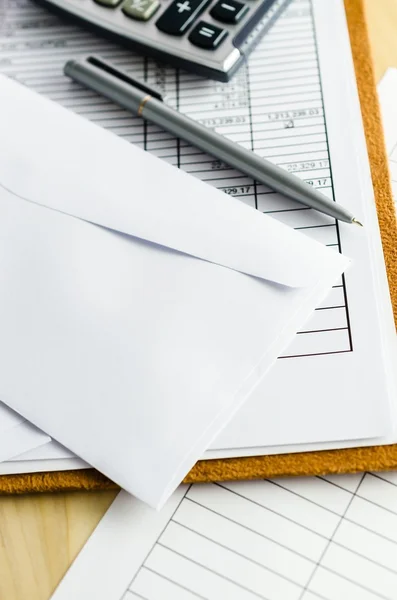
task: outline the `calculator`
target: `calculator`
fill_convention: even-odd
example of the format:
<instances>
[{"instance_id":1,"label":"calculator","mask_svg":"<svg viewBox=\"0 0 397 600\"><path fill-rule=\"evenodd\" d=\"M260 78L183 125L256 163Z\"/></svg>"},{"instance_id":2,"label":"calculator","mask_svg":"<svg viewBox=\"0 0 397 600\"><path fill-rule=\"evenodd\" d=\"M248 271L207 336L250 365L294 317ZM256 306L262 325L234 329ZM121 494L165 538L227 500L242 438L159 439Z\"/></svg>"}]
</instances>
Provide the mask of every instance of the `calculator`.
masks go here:
<instances>
[{"instance_id":1,"label":"calculator","mask_svg":"<svg viewBox=\"0 0 397 600\"><path fill-rule=\"evenodd\" d=\"M271 26L290 0L35 0L40 4L60 14L71 17L86 26L130 46L142 54L212 79L228 81L233 75L262 36Z\"/></svg>"}]
</instances>

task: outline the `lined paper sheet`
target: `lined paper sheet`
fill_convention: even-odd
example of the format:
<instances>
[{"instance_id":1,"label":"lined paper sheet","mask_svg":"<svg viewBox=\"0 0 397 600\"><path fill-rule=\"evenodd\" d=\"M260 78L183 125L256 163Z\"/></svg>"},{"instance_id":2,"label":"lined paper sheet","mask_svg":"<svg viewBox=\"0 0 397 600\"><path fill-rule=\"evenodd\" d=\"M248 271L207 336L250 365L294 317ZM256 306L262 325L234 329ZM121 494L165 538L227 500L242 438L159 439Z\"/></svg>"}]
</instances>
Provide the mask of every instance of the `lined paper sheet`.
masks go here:
<instances>
[{"instance_id":1,"label":"lined paper sheet","mask_svg":"<svg viewBox=\"0 0 397 600\"><path fill-rule=\"evenodd\" d=\"M295 0L254 51L248 62L229 84L213 82L158 64L64 22L27 0L4 0L0 8L0 27L1 71L209 183L306 233L352 258L356 266L335 287L277 363L263 389L259 388L215 443L207 457L285 452L328 446L342 446L385 441L378 432L384 417L373 419L373 398L395 398L391 380L394 357L389 332L393 325L361 120L342 1ZM81 57L93 51L135 75L160 86L176 108L289 170L343 204L365 222L365 230L359 231L285 199L167 133L131 115L93 92L71 82L62 73L63 64L70 57ZM338 30L338 45L332 32ZM298 389L299 402L292 401ZM347 126L350 133L347 139L344 133Z\"/></svg>"},{"instance_id":2,"label":"lined paper sheet","mask_svg":"<svg viewBox=\"0 0 397 600\"><path fill-rule=\"evenodd\" d=\"M378 599L393 600L397 598L397 473L367 473L345 476L280 479L262 481L196 485L179 488L160 514L148 509L122 492L111 507L54 595L52 600L84 600L91 597L97 600L217 600L225 598L232 600L374 600Z\"/></svg>"},{"instance_id":3,"label":"lined paper sheet","mask_svg":"<svg viewBox=\"0 0 397 600\"><path fill-rule=\"evenodd\" d=\"M378 90L383 122L386 147L389 158L389 163L393 193L396 204L397 202L397 110L396 106L397 98L397 68L389 68L386 72L378 86Z\"/></svg>"}]
</instances>

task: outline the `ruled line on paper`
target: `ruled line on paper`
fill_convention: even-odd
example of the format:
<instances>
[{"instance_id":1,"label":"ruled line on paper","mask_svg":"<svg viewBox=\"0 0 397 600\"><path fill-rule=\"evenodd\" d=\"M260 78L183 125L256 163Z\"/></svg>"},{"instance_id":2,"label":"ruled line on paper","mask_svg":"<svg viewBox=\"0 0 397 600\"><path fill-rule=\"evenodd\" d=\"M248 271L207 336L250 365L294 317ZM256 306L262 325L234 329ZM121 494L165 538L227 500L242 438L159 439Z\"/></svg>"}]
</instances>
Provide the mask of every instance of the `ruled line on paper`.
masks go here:
<instances>
[{"instance_id":1,"label":"ruled line on paper","mask_svg":"<svg viewBox=\"0 0 397 600\"><path fill-rule=\"evenodd\" d=\"M383 599L392 600L397 598L397 510L390 510L390 505L397 506L397 474L365 474L360 475L278 479L250 482L193 485L187 490L166 526L153 542L151 549L140 569L134 575L122 600L136 597L151 600L159 598L200 598L211 600L223 597L242 599L307 600L312 599L339 600L343 598ZM391 537L384 536L378 529L389 529Z\"/></svg>"}]
</instances>

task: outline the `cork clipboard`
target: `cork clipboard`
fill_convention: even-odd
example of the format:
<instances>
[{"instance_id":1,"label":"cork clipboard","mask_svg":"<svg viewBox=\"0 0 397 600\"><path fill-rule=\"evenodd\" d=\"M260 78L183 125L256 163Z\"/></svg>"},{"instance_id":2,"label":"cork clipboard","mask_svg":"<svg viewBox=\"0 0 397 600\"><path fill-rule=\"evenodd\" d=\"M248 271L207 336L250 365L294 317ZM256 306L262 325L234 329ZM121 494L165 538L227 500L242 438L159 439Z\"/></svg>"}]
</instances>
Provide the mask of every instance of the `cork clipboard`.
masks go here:
<instances>
[{"instance_id":1,"label":"cork clipboard","mask_svg":"<svg viewBox=\"0 0 397 600\"><path fill-rule=\"evenodd\" d=\"M397 325L397 226L389 179L388 160L386 154L367 29L363 0L345 0L345 5L355 68L372 177L395 320ZM261 478L346 473L371 470L376 471L397 469L397 444L393 445L265 456L199 461L185 478L185 482L193 483L211 481L252 479ZM0 494L16 494L40 492L119 489L116 485L94 469L69 471L8 475L0 476Z\"/></svg>"}]
</instances>

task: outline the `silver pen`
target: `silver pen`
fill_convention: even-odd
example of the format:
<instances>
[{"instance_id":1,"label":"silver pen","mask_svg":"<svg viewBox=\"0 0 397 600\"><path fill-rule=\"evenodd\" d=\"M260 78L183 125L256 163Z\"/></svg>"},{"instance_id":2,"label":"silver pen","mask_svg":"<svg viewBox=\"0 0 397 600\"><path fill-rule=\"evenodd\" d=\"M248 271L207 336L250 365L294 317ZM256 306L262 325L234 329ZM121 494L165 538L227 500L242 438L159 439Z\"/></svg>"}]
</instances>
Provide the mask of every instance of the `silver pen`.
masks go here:
<instances>
[{"instance_id":1,"label":"silver pen","mask_svg":"<svg viewBox=\"0 0 397 600\"><path fill-rule=\"evenodd\" d=\"M219 134L177 111L165 103L160 92L147 84L135 79L99 57L91 56L82 60L70 60L66 64L63 72L74 80L110 99L135 115L142 117L190 143L205 152L213 156L257 181L290 198L334 218L348 223L361 224L350 212L335 202L329 199L313 187L292 174Z\"/></svg>"}]
</instances>

